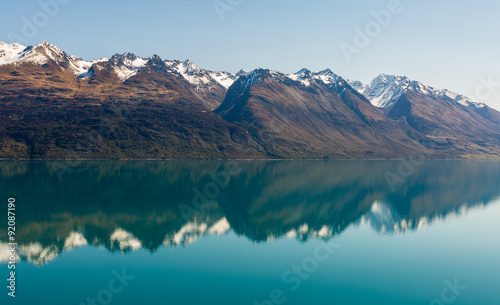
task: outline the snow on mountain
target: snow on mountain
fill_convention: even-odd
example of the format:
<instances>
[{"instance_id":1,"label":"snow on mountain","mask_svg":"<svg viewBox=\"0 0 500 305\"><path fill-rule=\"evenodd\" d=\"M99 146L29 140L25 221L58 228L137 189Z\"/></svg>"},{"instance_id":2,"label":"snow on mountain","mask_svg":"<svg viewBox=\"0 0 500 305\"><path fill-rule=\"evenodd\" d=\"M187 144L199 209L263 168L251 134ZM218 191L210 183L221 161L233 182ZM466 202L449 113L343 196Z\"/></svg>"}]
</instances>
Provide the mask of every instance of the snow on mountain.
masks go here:
<instances>
[{"instance_id":1,"label":"snow on mountain","mask_svg":"<svg viewBox=\"0 0 500 305\"><path fill-rule=\"evenodd\" d=\"M224 71L219 71L213 72L215 71L208 71L209 75L218 83L225 88L228 89L234 82L237 79L236 74L232 74L228 72Z\"/></svg>"},{"instance_id":2,"label":"snow on mountain","mask_svg":"<svg viewBox=\"0 0 500 305\"><path fill-rule=\"evenodd\" d=\"M17 58L12 63L18 65L24 62L30 62L39 65L47 64L49 60L51 60L58 64L65 62L69 63L71 68L76 71L80 71L82 67L86 62L81 59L77 57L68 55L64 51L57 47L46 42L43 42L34 46L29 46L27 47L19 53Z\"/></svg>"},{"instance_id":3,"label":"snow on mountain","mask_svg":"<svg viewBox=\"0 0 500 305\"><path fill-rule=\"evenodd\" d=\"M486 106L484 103L476 102L465 96L444 89L438 94L441 94L441 96L445 96L465 106L470 107L477 108L481 108Z\"/></svg>"},{"instance_id":4,"label":"snow on mountain","mask_svg":"<svg viewBox=\"0 0 500 305\"><path fill-rule=\"evenodd\" d=\"M52 50L49 45L50 44L44 42L35 46L31 46L25 47L21 45L17 44L6 44L4 43L0 44L0 53L3 55L0 59L0 65L10 64L14 64L18 65L22 62L29 62L40 65L46 64L48 60L57 56L56 53L59 53L61 50L57 48Z\"/></svg>"},{"instance_id":5,"label":"snow on mountain","mask_svg":"<svg viewBox=\"0 0 500 305\"><path fill-rule=\"evenodd\" d=\"M349 85L355 90L360 93L365 91L368 86L359 81L354 81L348 80Z\"/></svg>"},{"instance_id":6,"label":"snow on mountain","mask_svg":"<svg viewBox=\"0 0 500 305\"><path fill-rule=\"evenodd\" d=\"M246 75L246 71L241 70L238 73L234 74L224 71L212 71L203 69L199 67L189 60L182 61L178 60L166 60L165 64L173 70L180 74L190 83L197 86L203 85L207 85L213 82L217 83L226 89L230 87L239 76Z\"/></svg>"},{"instance_id":7,"label":"snow on mountain","mask_svg":"<svg viewBox=\"0 0 500 305\"><path fill-rule=\"evenodd\" d=\"M364 84L358 81L348 81L351 86L361 94L365 96L374 106L381 108L389 108L408 90L415 90L433 97L444 98L448 98L462 105L469 107L480 108L486 106L482 103L476 102L462 95L443 89L437 89L423 84L419 82L410 80L409 78L403 75L396 76L392 75L380 74L369 84Z\"/></svg>"},{"instance_id":8,"label":"snow on mountain","mask_svg":"<svg viewBox=\"0 0 500 305\"><path fill-rule=\"evenodd\" d=\"M78 57L71 55L69 55L59 48L46 42L43 42L34 46L26 47L16 43L12 44L7 44L0 41L0 65L14 64L17 65L24 63L31 63L39 65L47 64L49 60L51 60L58 64L67 63L70 70L77 76L84 74L88 72L93 63L100 61L106 60L108 59L102 59L95 61L86 61Z\"/></svg>"},{"instance_id":9,"label":"snow on mountain","mask_svg":"<svg viewBox=\"0 0 500 305\"><path fill-rule=\"evenodd\" d=\"M0 66L12 63L18 60L21 55L22 52L26 47L22 45L15 43L11 44L7 44L2 42L0 42Z\"/></svg>"},{"instance_id":10,"label":"snow on mountain","mask_svg":"<svg viewBox=\"0 0 500 305\"><path fill-rule=\"evenodd\" d=\"M409 86L411 81L406 76L396 76L380 74L369 85L365 85L358 81L349 81L350 85L361 94L365 96L375 107L385 108L390 106L399 99L399 98Z\"/></svg>"},{"instance_id":11,"label":"snow on mountain","mask_svg":"<svg viewBox=\"0 0 500 305\"><path fill-rule=\"evenodd\" d=\"M127 52L122 54L116 54L109 59L109 63L113 66L114 72L117 74L121 81L124 81L131 77L135 75L145 66L148 61L148 59L143 58L139 57L132 53Z\"/></svg>"},{"instance_id":12,"label":"snow on mountain","mask_svg":"<svg viewBox=\"0 0 500 305\"><path fill-rule=\"evenodd\" d=\"M326 69L319 72L312 72L309 70L304 68L299 71L295 73L286 75L290 79L301 82L304 86L310 86L312 82L316 82L323 83L328 86L335 85L339 77L335 74L329 69Z\"/></svg>"},{"instance_id":13,"label":"snow on mountain","mask_svg":"<svg viewBox=\"0 0 500 305\"><path fill-rule=\"evenodd\" d=\"M312 77L312 75L311 71L305 68L304 68L295 73L287 75L290 79L301 82L302 84L306 86L310 86Z\"/></svg>"},{"instance_id":14,"label":"snow on mountain","mask_svg":"<svg viewBox=\"0 0 500 305\"><path fill-rule=\"evenodd\" d=\"M69 55L59 48L46 42L26 47L17 43L9 44L0 42L0 65L13 64L17 65L27 62L43 66L51 60L57 64L66 63L66 67L78 78L85 78L91 76L93 64L100 62L109 62L122 82L137 74L147 63L149 59L139 57L131 53L117 54L110 58L104 58L93 61L87 61L73 55ZM328 69L318 72L312 72L307 69L302 69L294 74L284 74L278 71L259 69L249 72L242 70L235 74L224 71L213 71L202 69L189 60L182 61L178 60L164 60L165 64L174 72L178 73L190 83L199 87L211 89L213 84L218 84L227 90L240 76L246 76L244 88L247 88L260 79L264 71L281 82L288 78L299 82L306 86L310 86L314 83L322 83L328 86L333 86L338 84L340 77ZM380 74L369 84L364 84L358 81L348 81L353 88L368 99L375 106L381 108L390 108L401 96L407 90L416 90L434 97L449 99L466 107L481 108L486 105L479 103L465 96L443 89L437 89L412 80L403 75L399 76Z\"/></svg>"},{"instance_id":15,"label":"snow on mountain","mask_svg":"<svg viewBox=\"0 0 500 305\"><path fill-rule=\"evenodd\" d=\"M57 64L61 64L65 63L69 69L76 77L83 78L92 75L91 68L93 64L100 62L108 62L112 65L115 72L122 81L127 79L134 75L147 64L148 59L142 58L130 53L117 54L110 58L103 58L93 61L87 61L74 55L69 55L61 49L46 42L43 42L34 46L25 47L18 44L6 44L0 41L0 65L12 64L19 65L23 63L31 63L39 65L47 64L51 60Z\"/></svg>"},{"instance_id":16,"label":"snow on mountain","mask_svg":"<svg viewBox=\"0 0 500 305\"><path fill-rule=\"evenodd\" d=\"M289 74L285 74L280 72L276 70L271 70L259 68L247 74L241 87L245 90L257 82L260 82L263 77L271 77L281 82L285 82L287 80L291 80L299 82L304 86L308 87L316 83L320 84L324 84L330 87L335 86L339 84L340 77L332 72L330 69L326 69L319 72L312 72L308 69L304 68L295 73Z\"/></svg>"},{"instance_id":17,"label":"snow on mountain","mask_svg":"<svg viewBox=\"0 0 500 305\"><path fill-rule=\"evenodd\" d=\"M335 74L329 69L326 69L316 73L313 73L313 77L314 79L322 81L324 84L329 85L333 85L337 84L339 80L339 76Z\"/></svg>"}]
</instances>

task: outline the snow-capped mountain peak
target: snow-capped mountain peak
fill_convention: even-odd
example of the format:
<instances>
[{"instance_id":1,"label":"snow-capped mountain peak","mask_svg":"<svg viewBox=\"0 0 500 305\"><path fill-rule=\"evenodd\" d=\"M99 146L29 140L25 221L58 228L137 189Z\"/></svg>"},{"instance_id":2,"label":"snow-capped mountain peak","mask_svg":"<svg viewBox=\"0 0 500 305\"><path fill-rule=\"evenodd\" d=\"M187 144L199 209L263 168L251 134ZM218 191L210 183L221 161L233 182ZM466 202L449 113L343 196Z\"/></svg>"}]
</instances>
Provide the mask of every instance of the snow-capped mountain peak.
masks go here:
<instances>
[{"instance_id":1,"label":"snow-capped mountain peak","mask_svg":"<svg viewBox=\"0 0 500 305\"><path fill-rule=\"evenodd\" d=\"M329 85L334 85L338 82L339 78L338 76L329 69L325 69L317 73L315 73L313 77L318 80L322 81L324 84Z\"/></svg>"},{"instance_id":2,"label":"snow-capped mountain peak","mask_svg":"<svg viewBox=\"0 0 500 305\"><path fill-rule=\"evenodd\" d=\"M28 61L40 65L46 64L50 60L59 63L64 62L71 57L61 49L51 44L46 42L42 42L34 46L30 46L24 49L21 53L19 57L19 61Z\"/></svg>"},{"instance_id":3,"label":"snow-capped mountain peak","mask_svg":"<svg viewBox=\"0 0 500 305\"><path fill-rule=\"evenodd\" d=\"M165 64L174 71L180 74L185 79L190 83L197 86L206 86L212 83L218 84L226 89L230 87L234 82L239 77L247 74L247 72L242 70L235 74L230 73L225 71L212 71L203 69L196 65L190 60L181 61L179 60L166 60Z\"/></svg>"},{"instance_id":4,"label":"snow-capped mountain peak","mask_svg":"<svg viewBox=\"0 0 500 305\"><path fill-rule=\"evenodd\" d=\"M143 58L129 52L114 55L110 58L104 58L93 61L86 61L80 58L66 53L61 49L47 42L42 42L36 45L26 47L17 43L11 44L0 42L0 65L14 64L19 65L25 63L29 63L41 66L53 62L57 64L62 64L61 68L68 68L77 78L86 78L91 76L94 72L92 67L95 63L104 62L108 62L122 82L135 75L150 62L153 65L163 63L172 71L179 74L190 83L200 87L210 87L214 85L219 85L227 89L240 77L248 74L247 71L241 70L235 74L224 71L213 71L202 69L190 60L181 61L179 60L167 60L163 61L159 56L154 55L149 58Z\"/></svg>"},{"instance_id":5,"label":"snow-capped mountain peak","mask_svg":"<svg viewBox=\"0 0 500 305\"><path fill-rule=\"evenodd\" d=\"M17 43L9 44L2 42L0 42L0 66L12 63L18 60L21 55L22 51L26 49L26 47Z\"/></svg>"},{"instance_id":6,"label":"snow-capped mountain peak","mask_svg":"<svg viewBox=\"0 0 500 305\"><path fill-rule=\"evenodd\" d=\"M306 86L310 86L312 78L312 74L311 71L305 68L304 68L295 73L287 75L287 77L293 80L298 81L305 85Z\"/></svg>"},{"instance_id":7,"label":"snow-capped mountain peak","mask_svg":"<svg viewBox=\"0 0 500 305\"><path fill-rule=\"evenodd\" d=\"M389 108L398 101L401 96L408 90L412 90L423 93L432 97L437 97L441 98L446 97L464 106L478 108L483 107L486 105L474 101L462 95L450 91L446 89L437 89L419 82L411 80L407 77L403 75L393 76L395 75L380 74L369 84L364 84L358 81L348 81L351 86L361 94L365 96L374 106L385 109Z\"/></svg>"},{"instance_id":8,"label":"snow-capped mountain peak","mask_svg":"<svg viewBox=\"0 0 500 305\"><path fill-rule=\"evenodd\" d=\"M311 71L310 70L306 68L303 68L296 73L294 74L304 76L309 76L311 75Z\"/></svg>"},{"instance_id":9,"label":"snow-capped mountain peak","mask_svg":"<svg viewBox=\"0 0 500 305\"><path fill-rule=\"evenodd\" d=\"M139 57L132 53L126 52L127 53L113 55L109 61L113 66L114 71L122 81L124 81L129 78L135 75L148 63L149 59Z\"/></svg>"},{"instance_id":10,"label":"snow-capped mountain peak","mask_svg":"<svg viewBox=\"0 0 500 305\"><path fill-rule=\"evenodd\" d=\"M384 74L380 74L368 85L364 85L360 82L350 82L351 86L368 99L375 107L385 108L391 106L404 92L410 84L410 80L404 75L397 76Z\"/></svg>"},{"instance_id":11,"label":"snow-capped mountain peak","mask_svg":"<svg viewBox=\"0 0 500 305\"><path fill-rule=\"evenodd\" d=\"M70 70L77 76L87 72L91 66L93 62L88 62L76 56L69 55L61 49L47 42L43 42L33 46L26 47L17 43L7 44L0 41L0 65L14 64L17 65L24 63L31 63L37 65L43 65L51 61L55 62L56 64L67 63Z\"/></svg>"},{"instance_id":12,"label":"snow-capped mountain peak","mask_svg":"<svg viewBox=\"0 0 500 305\"><path fill-rule=\"evenodd\" d=\"M304 68L297 72L296 73L287 75L287 77L293 80L301 82L304 86L310 86L314 82L319 82L329 86L333 85L338 81L338 76L329 69L325 69L319 72L312 72L309 70Z\"/></svg>"}]
</instances>

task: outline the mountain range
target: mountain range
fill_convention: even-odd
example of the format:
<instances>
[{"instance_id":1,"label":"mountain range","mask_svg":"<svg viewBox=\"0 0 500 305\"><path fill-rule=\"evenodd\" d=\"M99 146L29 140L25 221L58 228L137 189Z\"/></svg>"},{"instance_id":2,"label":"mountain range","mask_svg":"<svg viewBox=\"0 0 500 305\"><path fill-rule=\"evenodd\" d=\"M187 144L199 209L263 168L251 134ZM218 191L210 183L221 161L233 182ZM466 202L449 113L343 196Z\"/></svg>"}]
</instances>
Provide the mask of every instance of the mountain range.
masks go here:
<instances>
[{"instance_id":1,"label":"mountain range","mask_svg":"<svg viewBox=\"0 0 500 305\"><path fill-rule=\"evenodd\" d=\"M267 158L285 159L306 158L427 158L498 158L500 150L500 113L484 104L456 93L431 87L403 76L380 75L369 84L345 79L328 69L318 72L303 69L291 75L263 68L235 73L204 70L188 60L164 60L156 55L144 59L131 53L116 54L108 58L90 61L68 54L59 48L46 42L30 47L0 42L0 158L118 158L193 159Z\"/></svg>"}]
</instances>

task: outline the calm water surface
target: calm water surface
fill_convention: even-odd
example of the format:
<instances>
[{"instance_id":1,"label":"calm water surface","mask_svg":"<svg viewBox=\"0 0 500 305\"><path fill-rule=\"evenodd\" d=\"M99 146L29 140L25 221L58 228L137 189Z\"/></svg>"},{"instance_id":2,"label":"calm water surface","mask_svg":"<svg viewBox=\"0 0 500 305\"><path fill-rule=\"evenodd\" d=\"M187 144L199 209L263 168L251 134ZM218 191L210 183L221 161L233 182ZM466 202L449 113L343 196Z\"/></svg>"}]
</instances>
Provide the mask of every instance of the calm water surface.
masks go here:
<instances>
[{"instance_id":1,"label":"calm water surface","mask_svg":"<svg viewBox=\"0 0 500 305\"><path fill-rule=\"evenodd\" d=\"M7 297L7 288L2 289L0 304L94 304L139 304L393 304L500 304L500 161L427 161L410 167L400 161L145 161L46 162L0 161L0 199L6 212L8 197L16 198L17 236L19 260L16 269L17 298ZM4 216L0 230L0 275L5 285L8 275L7 220Z\"/></svg>"}]
</instances>

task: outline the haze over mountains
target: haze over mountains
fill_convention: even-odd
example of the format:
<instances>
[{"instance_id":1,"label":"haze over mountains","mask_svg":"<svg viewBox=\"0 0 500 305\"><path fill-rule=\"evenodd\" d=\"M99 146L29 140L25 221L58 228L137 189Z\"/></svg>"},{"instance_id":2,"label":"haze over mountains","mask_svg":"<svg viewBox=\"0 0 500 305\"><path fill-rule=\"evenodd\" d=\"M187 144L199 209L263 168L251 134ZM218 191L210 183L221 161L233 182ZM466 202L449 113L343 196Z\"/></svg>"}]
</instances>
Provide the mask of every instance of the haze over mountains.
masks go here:
<instances>
[{"instance_id":1,"label":"haze over mountains","mask_svg":"<svg viewBox=\"0 0 500 305\"><path fill-rule=\"evenodd\" d=\"M403 76L379 75L370 85L344 79L328 69L316 73L304 69L292 75L264 69L234 73L201 69L190 61L164 60L157 56L142 58L130 53L116 54L109 58L86 61L45 42L31 47L0 43L0 158L292 158L496 158L500 156L500 113L484 104L453 92L436 89Z\"/></svg>"}]
</instances>

